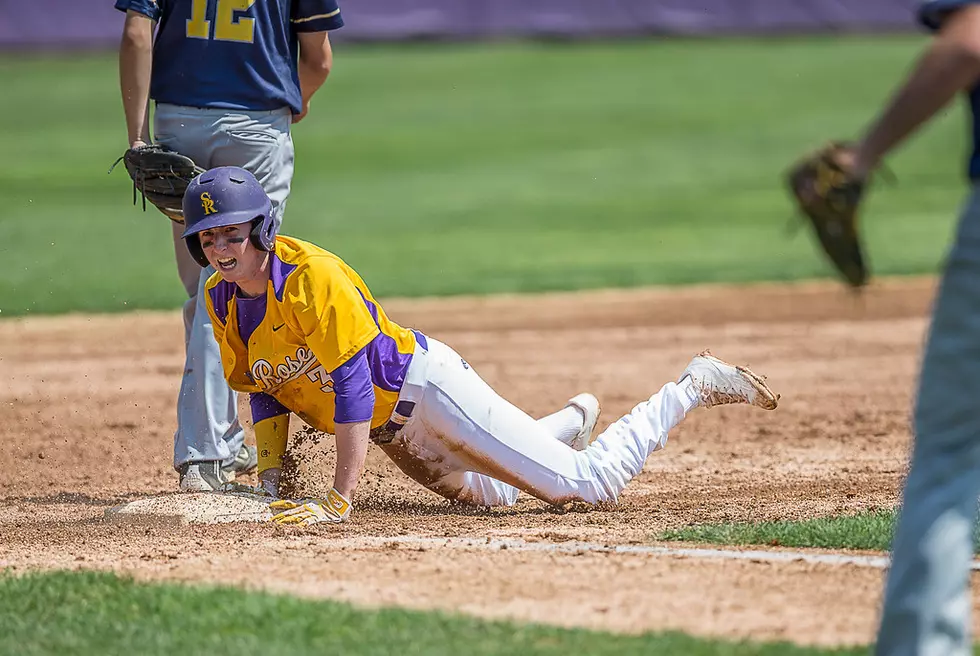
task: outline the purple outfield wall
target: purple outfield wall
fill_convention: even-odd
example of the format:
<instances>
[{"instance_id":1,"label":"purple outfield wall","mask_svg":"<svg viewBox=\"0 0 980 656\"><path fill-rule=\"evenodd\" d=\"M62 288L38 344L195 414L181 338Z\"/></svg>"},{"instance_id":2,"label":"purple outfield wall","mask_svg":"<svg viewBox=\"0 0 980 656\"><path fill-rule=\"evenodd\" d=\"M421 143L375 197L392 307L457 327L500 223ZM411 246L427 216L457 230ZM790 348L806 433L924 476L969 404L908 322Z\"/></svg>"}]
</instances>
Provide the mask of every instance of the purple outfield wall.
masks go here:
<instances>
[{"instance_id":1,"label":"purple outfield wall","mask_svg":"<svg viewBox=\"0 0 980 656\"><path fill-rule=\"evenodd\" d=\"M914 10L918 0L340 0L347 26L335 36L337 40L390 40L428 38L487 38L507 36L581 37L650 34L775 34L786 32L869 31L915 31ZM112 8L112 0L0 0L0 48L90 48L113 47L117 44L123 15Z\"/></svg>"}]
</instances>

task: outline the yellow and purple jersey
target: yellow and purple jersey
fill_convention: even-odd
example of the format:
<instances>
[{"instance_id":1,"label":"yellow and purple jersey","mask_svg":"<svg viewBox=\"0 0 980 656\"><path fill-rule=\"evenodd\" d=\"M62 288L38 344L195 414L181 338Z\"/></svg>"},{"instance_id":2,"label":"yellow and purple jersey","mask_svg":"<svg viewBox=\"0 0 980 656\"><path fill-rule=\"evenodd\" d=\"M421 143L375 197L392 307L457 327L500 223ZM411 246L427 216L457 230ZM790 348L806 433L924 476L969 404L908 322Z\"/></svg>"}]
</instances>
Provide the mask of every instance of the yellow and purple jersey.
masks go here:
<instances>
[{"instance_id":1,"label":"yellow and purple jersey","mask_svg":"<svg viewBox=\"0 0 980 656\"><path fill-rule=\"evenodd\" d=\"M251 393L253 423L291 411L317 430L335 433L335 424L371 421L372 429L385 424L392 414L418 339L423 341L425 336L391 322L357 273L337 256L310 243L279 235L270 258L270 278L265 296L246 298L241 295L238 286L214 274L206 284L206 302L220 350L225 377L234 391Z\"/></svg>"}]
</instances>

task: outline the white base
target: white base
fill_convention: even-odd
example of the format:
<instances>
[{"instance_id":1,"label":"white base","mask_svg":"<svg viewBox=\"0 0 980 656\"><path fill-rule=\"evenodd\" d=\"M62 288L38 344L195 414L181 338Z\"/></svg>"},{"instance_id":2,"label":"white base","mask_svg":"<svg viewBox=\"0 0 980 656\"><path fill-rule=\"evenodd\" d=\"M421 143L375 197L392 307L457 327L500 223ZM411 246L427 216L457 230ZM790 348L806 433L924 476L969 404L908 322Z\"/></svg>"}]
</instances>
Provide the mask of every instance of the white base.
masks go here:
<instances>
[{"instance_id":1,"label":"white base","mask_svg":"<svg viewBox=\"0 0 980 656\"><path fill-rule=\"evenodd\" d=\"M201 493L178 493L140 499L112 507L105 511L105 520L116 523L159 523L180 525L185 524L213 524L235 522L260 522L267 521L273 516L268 506L271 499L243 493L225 493L203 492Z\"/></svg>"}]
</instances>

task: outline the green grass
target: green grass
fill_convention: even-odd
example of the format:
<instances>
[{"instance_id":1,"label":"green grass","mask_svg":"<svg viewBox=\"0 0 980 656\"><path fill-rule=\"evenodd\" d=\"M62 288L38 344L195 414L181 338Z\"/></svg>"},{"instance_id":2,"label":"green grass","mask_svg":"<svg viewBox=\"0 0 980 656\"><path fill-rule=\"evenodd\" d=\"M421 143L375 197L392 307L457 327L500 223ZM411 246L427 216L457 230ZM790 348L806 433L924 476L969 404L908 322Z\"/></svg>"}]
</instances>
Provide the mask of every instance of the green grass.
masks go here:
<instances>
[{"instance_id":1,"label":"green grass","mask_svg":"<svg viewBox=\"0 0 980 656\"><path fill-rule=\"evenodd\" d=\"M58 572L20 576L0 576L0 654L137 654L301 654L402 655L577 654L604 655L645 654L726 655L784 655L860 654L862 650L829 650L801 648L784 643L766 645L697 639L674 633L633 636L486 621L454 615L396 610L359 610L343 603L317 602L231 589L136 583L110 574Z\"/></svg>"},{"instance_id":2,"label":"green grass","mask_svg":"<svg viewBox=\"0 0 980 656\"><path fill-rule=\"evenodd\" d=\"M887 551L893 538L896 513L890 509L878 509L847 516L808 519L800 521L779 521L752 523L727 523L698 525L667 531L658 537L662 540L737 545L769 545L776 546Z\"/></svg>"},{"instance_id":3,"label":"green grass","mask_svg":"<svg viewBox=\"0 0 980 656\"><path fill-rule=\"evenodd\" d=\"M659 540L735 545L769 545L774 546L886 551L890 549L897 517L896 511L892 509L875 509L851 515L809 519L800 521L777 521L753 523L728 523L697 525L667 531L658 536ZM976 544L980 545L980 525L977 526L974 538Z\"/></svg>"},{"instance_id":4,"label":"green grass","mask_svg":"<svg viewBox=\"0 0 980 656\"><path fill-rule=\"evenodd\" d=\"M378 46L338 46L334 71L305 122L295 127L297 171L286 217L286 232L317 242L347 258L379 296L511 292L712 281L780 280L833 275L804 229L791 238L785 229L793 211L780 181L784 168L800 154L832 137L851 137L872 119L926 41L916 36L753 40L641 40L617 43ZM153 211L143 214L131 205L129 181L124 171L105 172L126 145L114 53L65 57L0 57L0 141L8 155L0 163L0 258L0 314L178 307L184 296L172 263L169 222ZM962 103L958 103L890 160L898 185L877 185L865 208L870 260L877 275L935 272L964 192L968 134Z\"/></svg>"}]
</instances>

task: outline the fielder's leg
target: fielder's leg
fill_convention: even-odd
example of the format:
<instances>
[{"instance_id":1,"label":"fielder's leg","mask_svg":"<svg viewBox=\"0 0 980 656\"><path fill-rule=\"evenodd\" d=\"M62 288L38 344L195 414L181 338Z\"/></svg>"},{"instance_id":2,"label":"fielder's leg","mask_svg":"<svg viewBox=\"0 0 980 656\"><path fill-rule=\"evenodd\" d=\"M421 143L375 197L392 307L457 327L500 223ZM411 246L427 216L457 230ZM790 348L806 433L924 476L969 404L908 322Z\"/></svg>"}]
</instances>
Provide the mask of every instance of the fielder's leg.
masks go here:
<instances>
[{"instance_id":1,"label":"fielder's leg","mask_svg":"<svg viewBox=\"0 0 980 656\"><path fill-rule=\"evenodd\" d=\"M893 548L893 561L887 581L876 651L880 655L958 656L971 653L969 576L977 498L980 493L980 334L980 191L975 190L960 221L957 238L949 256L934 310L918 386L915 414L915 441Z\"/></svg>"},{"instance_id":2,"label":"fielder's leg","mask_svg":"<svg viewBox=\"0 0 980 656\"><path fill-rule=\"evenodd\" d=\"M290 132L292 115L288 107L279 110L261 111L224 112L218 117L214 133L214 145L211 151L211 166L238 166L252 172L271 200L273 217L277 231L281 224L294 170L294 148ZM238 455L233 463L224 462L225 470L248 471L256 466L257 454L253 447L243 448L244 431L225 434L224 439L230 452ZM235 416L237 424L237 407Z\"/></svg>"},{"instance_id":3,"label":"fielder's leg","mask_svg":"<svg viewBox=\"0 0 980 656\"><path fill-rule=\"evenodd\" d=\"M194 298L187 302L193 304L184 373L178 399L178 426L175 436L175 468L180 469L183 464L191 462L219 461L224 465L231 464L242 447L245 435L238 421L237 396L225 381L218 345L214 338L211 322L205 306L204 285L207 279L214 271L212 267L199 268L199 286ZM185 307L185 322L188 315Z\"/></svg>"},{"instance_id":4,"label":"fielder's leg","mask_svg":"<svg viewBox=\"0 0 980 656\"><path fill-rule=\"evenodd\" d=\"M181 473L181 488L189 490L206 490L214 487L224 479L219 466L233 463L244 441L244 432L238 422L236 396L224 381L219 354L201 293L204 283L212 270L203 270L188 252L181 236L183 226L172 224L175 256L179 276L189 297L184 306L185 344L185 364L177 404L177 429L174 435L174 468ZM191 157L199 166L206 169L212 166L212 153L216 145L216 118L223 112L158 103L154 116L155 141Z\"/></svg>"}]
</instances>

